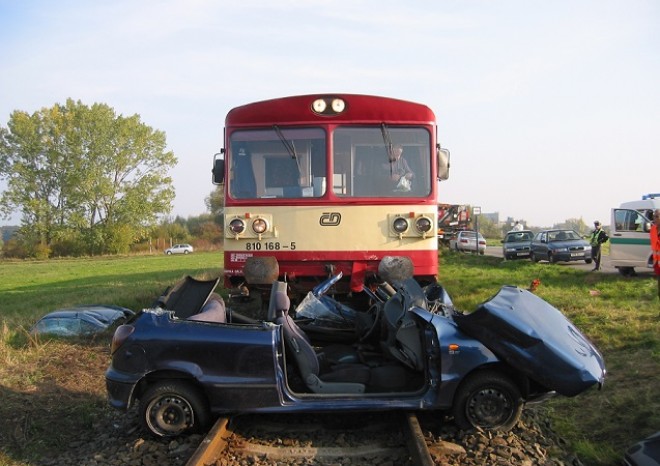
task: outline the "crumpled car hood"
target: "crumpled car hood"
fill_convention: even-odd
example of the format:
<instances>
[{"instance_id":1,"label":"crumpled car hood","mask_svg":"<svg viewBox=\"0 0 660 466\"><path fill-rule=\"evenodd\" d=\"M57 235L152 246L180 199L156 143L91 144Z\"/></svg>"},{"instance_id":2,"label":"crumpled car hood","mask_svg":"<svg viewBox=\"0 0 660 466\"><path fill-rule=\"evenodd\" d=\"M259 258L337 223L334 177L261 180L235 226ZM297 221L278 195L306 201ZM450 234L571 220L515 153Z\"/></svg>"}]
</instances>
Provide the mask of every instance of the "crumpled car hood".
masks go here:
<instances>
[{"instance_id":1,"label":"crumpled car hood","mask_svg":"<svg viewBox=\"0 0 660 466\"><path fill-rule=\"evenodd\" d=\"M504 286L493 298L483 303L471 314L456 314L453 319L462 331L483 343L501 359L547 388L566 396L577 395L595 384L602 385L606 372L603 357L594 345L557 309L542 299L526 290L511 286Z\"/></svg>"}]
</instances>

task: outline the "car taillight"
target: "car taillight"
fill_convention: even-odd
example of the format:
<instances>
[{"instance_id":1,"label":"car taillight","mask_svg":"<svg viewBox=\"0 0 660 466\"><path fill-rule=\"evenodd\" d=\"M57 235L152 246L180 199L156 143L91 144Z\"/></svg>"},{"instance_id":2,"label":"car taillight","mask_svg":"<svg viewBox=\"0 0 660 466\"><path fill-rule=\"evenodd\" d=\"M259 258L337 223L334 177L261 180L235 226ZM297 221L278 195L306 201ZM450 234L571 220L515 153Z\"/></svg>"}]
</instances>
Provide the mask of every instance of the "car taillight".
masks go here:
<instances>
[{"instance_id":1,"label":"car taillight","mask_svg":"<svg viewBox=\"0 0 660 466\"><path fill-rule=\"evenodd\" d=\"M131 325L120 325L115 331L112 341L111 346L111 354L114 354L125 341L134 331L135 327Z\"/></svg>"}]
</instances>

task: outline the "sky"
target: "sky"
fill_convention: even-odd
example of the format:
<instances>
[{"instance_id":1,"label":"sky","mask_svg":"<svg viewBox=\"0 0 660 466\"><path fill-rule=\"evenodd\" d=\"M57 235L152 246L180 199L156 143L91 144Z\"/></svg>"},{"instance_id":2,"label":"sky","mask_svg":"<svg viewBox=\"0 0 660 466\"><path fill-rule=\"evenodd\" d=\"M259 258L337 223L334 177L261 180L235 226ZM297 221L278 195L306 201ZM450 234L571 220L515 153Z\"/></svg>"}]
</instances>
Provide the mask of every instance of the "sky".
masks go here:
<instances>
[{"instance_id":1,"label":"sky","mask_svg":"<svg viewBox=\"0 0 660 466\"><path fill-rule=\"evenodd\" d=\"M403 2L394 0L251 0L229 1L203 0L0 0L0 125L5 127L15 109L31 113L73 99L89 106L98 102L111 106L119 116L139 115L145 124L164 133L179 162L172 172L176 196L171 216L195 216L206 212L204 200L214 188L210 173L213 156L222 146L224 118L231 108L251 102L290 95L317 93L355 93L387 96L427 104L437 116L441 144L451 151L451 179L440 184L440 202L478 205L484 213L499 212L501 221L509 217L522 220L529 226L549 226L573 217L609 224L610 208L648 193L660 193L660 2L653 0L448 0ZM0 225L17 224L21 217L17 215L0 221Z\"/></svg>"}]
</instances>

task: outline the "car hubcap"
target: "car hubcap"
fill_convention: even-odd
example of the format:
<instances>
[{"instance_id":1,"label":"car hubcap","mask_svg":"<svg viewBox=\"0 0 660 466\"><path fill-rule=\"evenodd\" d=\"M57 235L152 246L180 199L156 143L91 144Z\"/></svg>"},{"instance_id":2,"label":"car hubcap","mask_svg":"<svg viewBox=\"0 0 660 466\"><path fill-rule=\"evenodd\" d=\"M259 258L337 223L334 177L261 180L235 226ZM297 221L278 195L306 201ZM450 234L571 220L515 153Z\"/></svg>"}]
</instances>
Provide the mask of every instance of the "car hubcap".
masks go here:
<instances>
[{"instance_id":1,"label":"car hubcap","mask_svg":"<svg viewBox=\"0 0 660 466\"><path fill-rule=\"evenodd\" d=\"M511 403L504 393L491 387L477 392L471 397L467 406L467 415L473 425L477 425L483 427L490 427L499 425L505 422L508 418L512 409Z\"/></svg>"},{"instance_id":2,"label":"car hubcap","mask_svg":"<svg viewBox=\"0 0 660 466\"><path fill-rule=\"evenodd\" d=\"M153 401L147 409L148 417L147 421L152 431L160 432L163 435L173 435L184 431L193 425L194 418L192 409L190 405L185 399L172 395L159 398Z\"/></svg>"}]
</instances>

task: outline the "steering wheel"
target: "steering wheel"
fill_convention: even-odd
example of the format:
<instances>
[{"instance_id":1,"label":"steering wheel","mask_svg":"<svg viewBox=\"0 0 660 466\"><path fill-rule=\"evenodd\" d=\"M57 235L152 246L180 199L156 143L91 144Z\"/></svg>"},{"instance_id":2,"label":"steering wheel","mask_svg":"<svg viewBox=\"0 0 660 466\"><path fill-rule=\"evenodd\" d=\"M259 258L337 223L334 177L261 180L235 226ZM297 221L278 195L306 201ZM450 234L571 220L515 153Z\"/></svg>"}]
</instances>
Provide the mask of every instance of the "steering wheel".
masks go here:
<instances>
[{"instance_id":1,"label":"steering wheel","mask_svg":"<svg viewBox=\"0 0 660 466\"><path fill-rule=\"evenodd\" d=\"M313 295L318 298L322 296L336 283L342 278L344 272L340 272L335 275L328 278L312 289Z\"/></svg>"}]
</instances>

